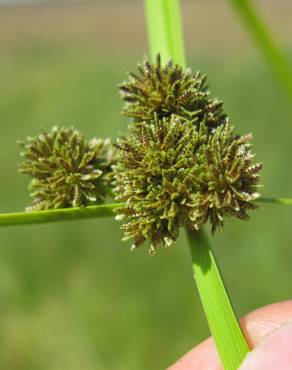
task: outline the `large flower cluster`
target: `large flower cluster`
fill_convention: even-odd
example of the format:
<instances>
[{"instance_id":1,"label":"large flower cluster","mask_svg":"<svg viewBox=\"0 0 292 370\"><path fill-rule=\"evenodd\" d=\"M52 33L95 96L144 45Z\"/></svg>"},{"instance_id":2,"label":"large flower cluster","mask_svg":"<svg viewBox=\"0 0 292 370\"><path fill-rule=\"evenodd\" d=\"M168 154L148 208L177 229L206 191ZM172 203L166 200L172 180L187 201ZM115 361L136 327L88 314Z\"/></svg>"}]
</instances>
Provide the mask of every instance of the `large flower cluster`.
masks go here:
<instances>
[{"instance_id":1,"label":"large flower cluster","mask_svg":"<svg viewBox=\"0 0 292 370\"><path fill-rule=\"evenodd\" d=\"M169 246L177 239L181 225L198 231L208 220L214 232L223 226L225 216L233 216L244 220L248 219L247 210L256 208L254 201L258 195L257 190L261 165L254 163L254 156L251 152L251 135L242 136L235 135L220 104L210 100L204 78L198 73L192 75L190 71L185 72L171 61L162 68L159 57L154 65L146 61L140 69L142 78L130 74L130 80L121 87L126 103L124 113L133 118L128 135L118 140L117 163L114 169L115 177L115 190L118 200L126 204L118 210L118 219L125 218L124 229L126 239L130 238L134 240L133 248L140 247L146 240L150 241L150 252L154 253L160 243ZM216 107L213 111L210 106Z\"/></svg>"}]
</instances>

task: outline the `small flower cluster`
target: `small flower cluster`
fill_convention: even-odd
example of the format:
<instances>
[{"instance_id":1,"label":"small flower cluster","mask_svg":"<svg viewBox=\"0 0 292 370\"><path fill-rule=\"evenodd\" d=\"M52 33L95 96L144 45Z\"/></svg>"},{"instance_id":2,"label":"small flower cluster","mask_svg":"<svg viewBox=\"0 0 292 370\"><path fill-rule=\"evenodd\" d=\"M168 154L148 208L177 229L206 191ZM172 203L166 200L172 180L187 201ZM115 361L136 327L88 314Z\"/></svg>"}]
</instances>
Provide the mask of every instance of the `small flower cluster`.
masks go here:
<instances>
[{"instance_id":1,"label":"small flower cluster","mask_svg":"<svg viewBox=\"0 0 292 370\"><path fill-rule=\"evenodd\" d=\"M112 180L112 173L111 168L113 161L113 151L112 146L109 140L94 139L88 142L84 138L80 133L72 128L62 128L54 127L50 133L43 133L34 138L28 138L26 143L20 143L24 150L22 154L24 161L20 166L20 172L27 174L32 177L30 185L31 195L33 198L33 204L26 210L42 210L46 209L85 206L100 203L105 200L106 190Z\"/></svg>"},{"instance_id":2,"label":"small flower cluster","mask_svg":"<svg viewBox=\"0 0 292 370\"><path fill-rule=\"evenodd\" d=\"M229 126L227 117L223 110L222 104L210 98L206 86L206 79L197 73L193 76L189 70L185 72L171 61L163 68L158 57L155 64L146 61L139 68L141 77L130 74L129 81L121 86L122 96L126 103L124 113L133 118L128 135L120 138L117 147L117 163L114 167L116 199L126 204L118 210L118 219L126 219L123 227L126 239L134 239L133 249L142 245L146 240L150 241L150 253L154 253L158 245L162 243L166 248L177 239L181 225L198 230L209 220L213 232L223 226L225 216L233 216L244 220L248 219L247 210L257 208L253 201L258 197L257 189L261 164L254 164L254 156L251 152L251 135L241 136L234 134L233 128Z\"/></svg>"},{"instance_id":3,"label":"small flower cluster","mask_svg":"<svg viewBox=\"0 0 292 370\"><path fill-rule=\"evenodd\" d=\"M216 99L210 98L208 88L206 75L201 75L200 71L193 75L190 69L184 70L171 60L162 68L160 56L158 55L155 63L153 65L147 60L138 66L139 74L129 73L129 80L119 86L120 91L125 104L123 114L132 118L134 122L153 121L154 114L160 119L164 117L169 117L174 114L179 116L185 120L200 124L203 123L210 129L215 128L220 125L226 123L227 117L223 109L223 103Z\"/></svg>"}]
</instances>

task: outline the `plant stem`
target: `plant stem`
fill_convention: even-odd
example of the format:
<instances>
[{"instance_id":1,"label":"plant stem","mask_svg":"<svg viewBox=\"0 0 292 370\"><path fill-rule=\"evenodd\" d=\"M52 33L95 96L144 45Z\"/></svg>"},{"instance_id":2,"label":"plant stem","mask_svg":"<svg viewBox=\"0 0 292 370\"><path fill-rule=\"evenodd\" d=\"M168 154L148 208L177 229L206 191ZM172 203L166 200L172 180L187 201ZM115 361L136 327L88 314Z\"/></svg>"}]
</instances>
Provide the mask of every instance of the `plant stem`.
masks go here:
<instances>
[{"instance_id":1,"label":"plant stem","mask_svg":"<svg viewBox=\"0 0 292 370\"><path fill-rule=\"evenodd\" d=\"M153 62L159 52L163 63L165 63L171 55L170 50L170 44L167 35L165 18L163 8L164 10L163 0L145 0L145 10L147 19L149 39L150 46L152 58Z\"/></svg>"},{"instance_id":2,"label":"plant stem","mask_svg":"<svg viewBox=\"0 0 292 370\"><path fill-rule=\"evenodd\" d=\"M187 230L193 261L193 266L194 274L207 319L225 370L236 370L244 359L249 350L248 346L242 333L231 304L209 243L203 232L194 232ZM179 5L177 0L145 0L147 13L150 47L153 61L159 52L165 60L171 57L184 68L185 66L182 35L180 28L180 15L178 12ZM158 24L160 19L160 33L158 36Z\"/></svg>"},{"instance_id":3,"label":"plant stem","mask_svg":"<svg viewBox=\"0 0 292 370\"><path fill-rule=\"evenodd\" d=\"M182 31L180 13L179 0L145 0L145 7L148 27L149 41L152 58L153 62L159 52L163 63L165 63L171 58L177 63L181 65L184 69L185 65L184 47L182 41Z\"/></svg>"},{"instance_id":4,"label":"plant stem","mask_svg":"<svg viewBox=\"0 0 292 370\"><path fill-rule=\"evenodd\" d=\"M241 18L250 34L256 43L276 76L289 97L292 100L292 68L287 59L280 49L277 43L267 28L264 21L260 18L250 0L229 0L236 10Z\"/></svg>"},{"instance_id":5,"label":"plant stem","mask_svg":"<svg viewBox=\"0 0 292 370\"><path fill-rule=\"evenodd\" d=\"M216 344L224 369L231 370L236 370L241 364L249 350L249 349L238 323L231 304L221 275L214 256L211 246L207 237L203 231L195 231L187 230L187 234L191 250L193 271L204 310L208 321L209 327Z\"/></svg>"},{"instance_id":6,"label":"plant stem","mask_svg":"<svg viewBox=\"0 0 292 370\"><path fill-rule=\"evenodd\" d=\"M163 2L164 6L164 13L166 20L167 33L168 35L170 46L170 53L171 58L183 68L186 68L185 61L185 54L183 40L182 24L181 20L179 0L166 0Z\"/></svg>"},{"instance_id":7,"label":"plant stem","mask_svg":"<svg viewBox=\"0 0 292 370\"><path fill-rule=\"evenodd\" d=\"M256 201L263 203L281 204L282 205L292 205L292 198L271 198L261 197Z\"/></svg>"},{"instance_id":8,"label":"plant stem","mask_svg":"<svg viewBox=\"0 0 292 370\"><path fill-rule=\"evenodd\" d=\"M113 216L115 209L119 208L122 204L109 204L105 205L92 206L79 208L69 208L48 210L40 211L24 212L4 214L0 214L0 227L7 226L11 226L44 223L73 220L95 218L106 217Z\"/></svg>"},{"instance_id":9,"label":"plant stem","mask_svg":"<svg viewBox=\"0 0 292 370\"><path fill-rule=\"evenodd\" d=\"M18 226L32 224L56 222L75 220L83 219L107 217L114 216L114 210L125 205L120 203L118 204L110 204L77 208L70 208L47 210L43 211L23 212L0 214L0 227L11 226ZM267 203L287 205L292 205L292 198L262 198L262 197L257 200L258 202Z\"/></svg>"}]
</instances>

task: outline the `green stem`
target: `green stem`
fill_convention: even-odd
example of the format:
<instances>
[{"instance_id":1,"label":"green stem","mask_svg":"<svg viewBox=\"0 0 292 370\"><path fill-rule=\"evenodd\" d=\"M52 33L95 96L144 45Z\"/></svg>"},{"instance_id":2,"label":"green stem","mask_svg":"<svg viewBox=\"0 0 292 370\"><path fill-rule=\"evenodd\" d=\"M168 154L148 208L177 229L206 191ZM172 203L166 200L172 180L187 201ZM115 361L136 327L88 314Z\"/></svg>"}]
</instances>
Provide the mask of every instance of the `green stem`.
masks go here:
<instances>
[{"instance_id":1,"label":"green stem","mask_svg":"<svg viewBox=\"0 0 292 370\"><path fill-rule=\"evenodd\" d=\"M204 310L208 321L209 327L216 344L224 369L229 370L236 370L240 365L246 356L249 350L248 346L239 325L230 302L228 294L224 285L223 279L218 267L208 239L203 231L193 231L187 230L187 233L191 251L193 271Z\"/></svg>"},{"instance_id":2,"label":"green stem","mask_svg":"<svg viewBox=\"0 0 292 370\"><path fill-rule=\"evenodd\" d=\"M167 62L171 58L183 67L185 67L185 62L184 47L182 41L182 31L180 13L179 0L145 0L145 7L147 19L149 39L151 53L153 62L159 52L163 63Z\"/></svg>"},{"instance_id":3,"label":"green stem","mask_svg":"<svg viewBox=\"0 0 292 370\"><path fill-rule=\"evenodd\" d=\"M190 244L193 260L193 267L195 277L207 319L225 370L236 370L244 359L249 350L248 346L242 333L223 283L221 276L212 253L210 245L202 232L194 232L188 231L188 237ZM171 57L183 67L185 67L182 34L180 27L181 21L178 11L179 5L177 0L146 0L146 5L150 47L153 60L158 52L163 56L164 60ZM161 23L160 25L159 36L157 33L159 19Z\"/></svg>"},{"instance_id":4,"label":"green stem","mask_svg":"<svg viewBox=\"0 0 292 370\"><path fill-rule=\"evenodd\" d=\"M254 6L250 0L229 0L236 10L244 23L250 34L254 40L276 76L289 97L292 100L292 67L267 28L264 22L257 13Z\"/></svg>"},{"instance_id":5,"label":"green stem","mask_svg":"<svg viewBox=\"0 0 292 370\"><path fill-rule=\"evenodd\" d=\"M11 226L16 226L32 224L67 221L83 219L107 217L114 216L115 209L123 206L123 203L118 203L116 204L110 204L77 208L71 208L57 209L41 211L23 212L0 214L0 227ZM292 198L264 198L260 197L257 202L287 205L292 205Z\"/></svg>"},{"instance_id":6,"label":"green stem","mask_svg":"<svg viewBox=\"0 0 292 370\"><path fill-rule=\"evenodd\" d=\"M164 63L168 60L171 54L170 51L170 45L169 40L167 36L166 26L166 22L163 9L164 9L163 0L145 0L145 10L147 19L148 29L150 48L152 56L153 62L159 52L161 58Z\"/></svg>"},{"instance_id":7,"label":"green stem","mask_svg":"<svg viewBox=\"0 0 292 370\"><path fill-rule=\"evenodd\" d=\"M11 226L44 223L75 220L82 219L97 218L113 216L115 209L119 208L122 204L109 204L105 205L92 206L81 208L73 208L57 209L40 211L24 212L4 214L0 214L0 227L7 226Z\"/></svg>"},{"instance_id":8,"label":"green stem","mask_svg":"<svg viewBox=\"0 0 292 370\"><path fill-rule=\"evenodd\" d=\"M183 68L186 68L185 61L185 54L183 40L182 24L181 20L179 0L163 0L164 9L164 13L166 20L167 34L169 39L170 49L170 57Z\"/></svg>"},{"instance_id":9,"label":"green stem","mask_svg":"<svg viewBox=\"0 0 292 370\"><path fill-rule=\"evenodd\" d=\"M292 198L271 198L261 197L256 201L263 203L281 204L282 205L292 205Z\"/></svg>"}]
</instances>

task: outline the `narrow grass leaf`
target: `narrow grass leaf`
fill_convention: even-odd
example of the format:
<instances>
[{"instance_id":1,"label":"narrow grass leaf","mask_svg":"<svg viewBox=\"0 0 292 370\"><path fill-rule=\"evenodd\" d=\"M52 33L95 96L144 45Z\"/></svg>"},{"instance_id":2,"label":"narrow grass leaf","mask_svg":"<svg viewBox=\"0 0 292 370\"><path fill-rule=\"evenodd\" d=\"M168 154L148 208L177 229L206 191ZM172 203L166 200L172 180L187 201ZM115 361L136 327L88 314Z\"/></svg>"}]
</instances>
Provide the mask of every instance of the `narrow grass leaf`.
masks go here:
<instances>
[{"instance_id":1,"label":"narrow grass leaf","mask_svg":"<svg viewBox=\"0 0 292 370\"><path fill-rule=\"evenodd\" d=\"M47 210L42 211L22 212L16 213L0 214L0 227L9 226L18 226L23 225L45 223L54 222L75 220L95 218L108 217L113 216L114 212L117 208L121 207L121 204L108 204L102 205L77 208L70 208Z\"/></svg>"},{"instance_id":2,"label":"narrow grass leaf","mask_svg":"<svg viewBox=\"0 0 292 370\"><path fill-rule=\"evenodd\" d=\"M229 0L242 20L246 28L262 53L272 70L290 99L292 101L292 67L288 61L287 57L284 54L263 20L258 14L255 7L250 0Z\"/></svg>"},{"instance_id":3,"label":"narrow grass leaf","mask_svg":"<svg viewBox=\"0 0 292 370\"><path fill-rule=\"evenodd\" d=\"M169 59L171 54L171 49L170 40L168 36L169 35L166 29L167 25L166 22L166 18L164 9L165 5L165 0L145 0L145 9L146 13L147 23L149 38L150 49L153 62L154 62L158 53L160 54L162 62L165 63Z\"/></svg>"},{"instance_id":4,"label":"narrow grass leaf","mask_svg":"<svg viewBox=\"0 0 292 370\"><path fill-rule=\"evenodd\" d=\"M263 203L279 204L282 205L292 205L292 198L273 198L261 197L256 201Z\"/></svg>"},{"instance_id":5,"label":"narrow grass leaf","mask_svg":"<svg viewBox=\"0 0 292 370\"><path fill-rule=\"evenodd\" d=\"M211 333L215 341L224 369L229 370L236 370L240 365L248 353L249 349L245 339L239 326L225 286L214 256L210 243L203 231L189 231L188 229L187 233L193 261L192 265L194 275L202 303L208 322Z\"/></svg>"}]
</instances>

